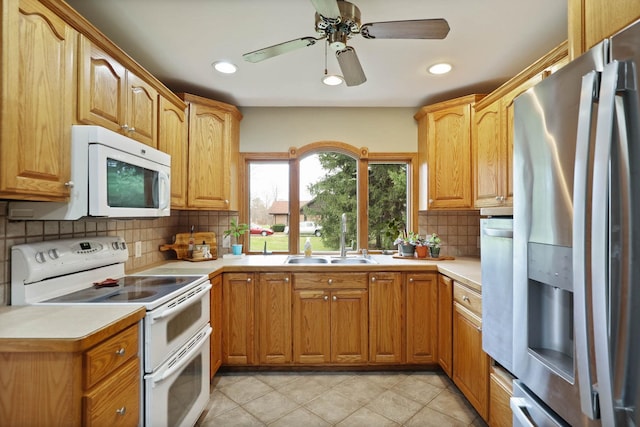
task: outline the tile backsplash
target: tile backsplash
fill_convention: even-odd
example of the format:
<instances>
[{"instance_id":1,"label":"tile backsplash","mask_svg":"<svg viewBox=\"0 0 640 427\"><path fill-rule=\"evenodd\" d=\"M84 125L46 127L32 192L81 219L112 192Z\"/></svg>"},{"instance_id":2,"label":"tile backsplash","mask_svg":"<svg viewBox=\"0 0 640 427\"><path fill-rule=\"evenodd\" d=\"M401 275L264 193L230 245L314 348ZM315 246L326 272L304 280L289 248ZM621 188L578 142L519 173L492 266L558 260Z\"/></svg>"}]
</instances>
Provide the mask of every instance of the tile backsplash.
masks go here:
<instances>
[{"instance_id":1,"label":"tile backsplash","mask_svg":"<svg viewBox=\"0 0 640 427\"><path fill-rule=\"evenodd\" d=\"M186 211L172 210L172 216L154 219L111 219L85 218L75 221L8 221L7 216L7 201L0 201L0 305L8 305L10 301L10 251L12 246L18 244L78 237L105 236L123 236L129 247L129 258L125 265L125 270L129 272L142 269L168 259L176 259L173 251L160 252L159 248L162 244L171 243L176 233L189 232L191 224L195 226L195 231L212 232L216 234L219 257L230 250L222 248L222 234L228 227L230 219L237 218L237 212L197 211ZM136 241L142 242L142 257L135 258L133 248Z\"/></svg>"},{"instance_id":2,"label":"tile backsplash","mask_svg":"<svg viewBox=\"0 0 640 427\"><path fill-rule=\"evenodd\" d=\"M480 257L480 218L479 211L475 210L468 211L420 211L418 219L419 229L419 234L423 236L431 234L435 232L441 237L441 255L446 256L463 256Z\"/></svg>"}]
</instances>

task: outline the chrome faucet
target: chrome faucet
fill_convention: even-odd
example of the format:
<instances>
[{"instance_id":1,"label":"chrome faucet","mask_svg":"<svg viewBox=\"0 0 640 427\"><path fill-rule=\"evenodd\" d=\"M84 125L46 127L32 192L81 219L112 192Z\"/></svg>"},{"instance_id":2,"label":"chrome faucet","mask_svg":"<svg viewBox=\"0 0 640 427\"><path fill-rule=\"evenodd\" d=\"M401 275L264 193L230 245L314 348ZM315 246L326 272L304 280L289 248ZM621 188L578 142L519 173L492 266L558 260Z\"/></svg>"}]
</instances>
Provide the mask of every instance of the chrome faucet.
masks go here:
<instances>
[{"instance_id":1,"label":"chrome faucet","mask_svg":"<svg viewBox=\"0 0 640 427\"><path fill-rule=\"evenodd\" d=\"M341 220L341 225L340 246L340 257L344 258L345 256L346 258L346 244L347 222L347 218L346 213L342 213Z\"/></svg>"}]
</instances>

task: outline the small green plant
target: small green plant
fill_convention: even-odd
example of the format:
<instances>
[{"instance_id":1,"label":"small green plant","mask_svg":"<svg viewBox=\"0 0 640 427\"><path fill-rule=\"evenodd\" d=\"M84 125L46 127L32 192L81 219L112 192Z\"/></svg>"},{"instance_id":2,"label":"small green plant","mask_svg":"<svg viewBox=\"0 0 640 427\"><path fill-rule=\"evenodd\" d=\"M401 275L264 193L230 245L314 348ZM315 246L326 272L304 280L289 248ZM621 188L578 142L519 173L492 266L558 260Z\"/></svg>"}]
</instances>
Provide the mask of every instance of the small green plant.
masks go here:
<instances>
[{"instance_id":1,"label":"small green plant","mask_svg":"<svg viewBox=\"0 0 640 427\"><path fill-rule=\"evenodd\" d=\"M432 235L428 237L427 244L429 246L435 248L439 248L441 243L441 239L436 233L432 233Z\"/></svg>"},{"instance_id":2,"label":"small green plant","mask_svg":"<svg viewBox=\"0 0 640 427\"><path fill-rule=\"evenodd\" d=\"M233 218L230 223L230 228L224 231L224 237L231 236L235 237L237 243L239 241L240 237L249 231L249 226L244 223L239 223Z\"/></svg>"}]
</instances>

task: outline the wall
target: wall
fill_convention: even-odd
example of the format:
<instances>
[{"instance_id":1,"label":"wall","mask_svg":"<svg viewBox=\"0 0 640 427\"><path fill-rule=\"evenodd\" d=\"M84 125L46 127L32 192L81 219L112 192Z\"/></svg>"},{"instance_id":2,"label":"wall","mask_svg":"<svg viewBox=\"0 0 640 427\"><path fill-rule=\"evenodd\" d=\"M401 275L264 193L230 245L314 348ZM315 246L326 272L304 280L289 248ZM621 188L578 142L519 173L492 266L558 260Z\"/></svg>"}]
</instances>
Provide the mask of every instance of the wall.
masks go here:
<instances>
[{"instance_id":1,"label":"wall","mask_svg":"<svg viewBox=\"0 0 640 427\"><path fill-rule=\"evenodd\" d=\"M440 254L443 256L463 256L480 257L480 220L479 211L473 211L420 211L418 219L419 229L419 234L423 235L429 235L435 232L440 236L442 241Z\"/></svg>"},{"instance_id":2,"label":"wall","mask_svg":"<svg viewBox=\"0 0 640 427\"><path fill-rule=\"evenodd\" d=\"M176 259L173 251L159 252L160 245L172 242L173 236L177 233L189 231L191 225L195 226L196 231L215 232L217 239L219 257L230 250L222 248L222 233L227 229L231 218L237 218L236 212L189 211L173 211L170 217L154 219L97 219L87 218L76 221L9 221L6 216L7 212L7 201L0 201L0 305L8 305L10 301L10 253L12 245L76 237L107 236L123 236L129 247L129 258L125 265L125 271L129 273L133 271L143 269L168 259ZM134 258L133 246L136 241L142 241L142 257Z\"/></svg>"}]
</instances>

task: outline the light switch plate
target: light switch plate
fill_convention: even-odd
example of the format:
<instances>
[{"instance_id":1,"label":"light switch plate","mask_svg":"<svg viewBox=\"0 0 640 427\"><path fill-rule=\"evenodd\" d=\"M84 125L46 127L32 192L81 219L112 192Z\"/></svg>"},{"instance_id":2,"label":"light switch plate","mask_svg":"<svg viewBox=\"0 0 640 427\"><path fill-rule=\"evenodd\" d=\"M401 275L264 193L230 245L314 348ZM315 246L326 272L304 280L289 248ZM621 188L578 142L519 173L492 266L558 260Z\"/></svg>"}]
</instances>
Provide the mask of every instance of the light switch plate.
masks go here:
<instances>
[{"instance_id":1,"label":"light switch plate","mask_svg":"<svg viewBox=\"0 0 640 427\"><path fill-rule=\"evenodd\" d=\"M141 257L142 253L142 246L141 241L136 241L135 244L135 250L134 248L135 256L136 258Z\"/></svg>"},{"instance_id":2,"label":"light switch plate","mask_svg":"<svg viewBox=\"0 0 640 427\"><path fill-rule=\"evenodd\" d=\"M225 248L229 248L231 247L230 240L230 236L224 236L223 239L222 247Z\"/></svg>"}]
</instances>

